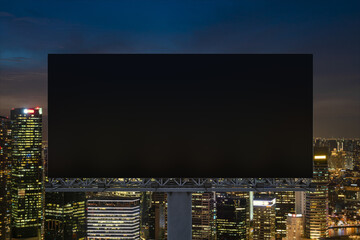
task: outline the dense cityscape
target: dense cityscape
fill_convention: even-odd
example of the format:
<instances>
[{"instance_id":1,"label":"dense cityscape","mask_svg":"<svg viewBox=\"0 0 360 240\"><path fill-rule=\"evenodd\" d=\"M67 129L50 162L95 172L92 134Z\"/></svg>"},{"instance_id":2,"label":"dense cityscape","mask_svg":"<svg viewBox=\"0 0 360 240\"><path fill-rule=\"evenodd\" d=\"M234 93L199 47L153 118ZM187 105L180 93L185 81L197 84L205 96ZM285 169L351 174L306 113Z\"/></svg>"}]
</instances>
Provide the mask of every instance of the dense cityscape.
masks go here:
<instances>
[{"instance_id":1,"label":"dense cityscape","mask_svg":"<svg viewBox=\"0 0 360 240\"><path fill-rule=\"evenodd\" d=\"M0 239L167 239L167 194L159 192L44 192L47 179L47 142L42 140L42 107L11 109L9 117L0 117ZM255 239L345 239L356 238L360 227L360 139L315 138L313 143L314 147L313 189L309 191L245 192L198 192L192 194L192 238L197 240L204 239Z\"/></svg>"}]
</instances>

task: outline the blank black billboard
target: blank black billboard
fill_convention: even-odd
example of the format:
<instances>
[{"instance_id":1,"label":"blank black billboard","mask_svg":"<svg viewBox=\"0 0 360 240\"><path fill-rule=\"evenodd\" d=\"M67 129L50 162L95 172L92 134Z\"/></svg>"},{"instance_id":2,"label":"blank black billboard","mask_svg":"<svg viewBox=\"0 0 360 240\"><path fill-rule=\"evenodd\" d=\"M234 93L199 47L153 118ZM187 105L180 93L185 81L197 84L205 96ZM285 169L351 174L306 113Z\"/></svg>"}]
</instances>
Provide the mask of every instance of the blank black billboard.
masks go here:
<instances>
[{"instance_id":1,"label":"blank black billboard","mask_svg":"<svg viewBox=\"0 0 360 240\"><path fill-rule=\"evenodd\" d=\"M48 106L49 112L48 149L48 177L230 177L244 178L249 177L312 177L312 138L313 114L312 55L307 54L49 54L48 59Z\"/></svg>"}]
</instances>

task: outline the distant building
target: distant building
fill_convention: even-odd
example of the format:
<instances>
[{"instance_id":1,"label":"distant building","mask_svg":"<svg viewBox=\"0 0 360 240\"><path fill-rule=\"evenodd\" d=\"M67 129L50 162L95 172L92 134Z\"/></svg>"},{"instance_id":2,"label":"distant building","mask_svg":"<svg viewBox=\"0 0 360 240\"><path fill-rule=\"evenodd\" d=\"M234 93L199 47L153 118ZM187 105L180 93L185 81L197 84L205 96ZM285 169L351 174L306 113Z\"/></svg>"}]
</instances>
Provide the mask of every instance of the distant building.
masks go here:
<instances>
[{"instance_id":1,"label":"distant building","mask_svg":"<svg viewBox=\"0 0 360 240\"><path fill-rule=\"evenodd\" d=\"M306 204L306 192L304 191L296 191L295 194L295 212L296 214L300 214L304 215L305 214Z\"/></svg>"},{"instance_id":2,"label":"distant building","mask_svg":"<svg viewBox=\"0 0 360 240\"><path fill-rule=\"evenodd\" d=\"M254 198L253 203L253 209L254 207L253 214L253 239L260 240L271 240L275 239L275 214L276 198L264 197L259 198Z\"/></svg>"},{"instance_id":3,"label":"distant building","mask_svg":"<svg viewBox=\"0 0 360 240\"><path fill-rule=\"evenodd\" d=\"M11 197L12 201L11 220L11 230L13 238L28 238L32 237L41 238L41 230L43 219L43 196L44 192L43 181L42 144L42 109L37 107L35 108L18 108L11 110L11 148L12 152L11 161L12 166L11 171Z\"/></svg>"},{"instance_id":4,"label":"distant building","mask_svg":"<svg viewBox=\"0 0 360 240\"><path fill-rule=\"evenodd\" d=\"M286 222L287 230L287 235L285 239L288 240L299 240L302 238L303 232L303 223L304 223L302 214L288 214L287 219L287 224Z\"/></svg>"},{"instance_id":5,"label":"distant building","mask_svg":"<svg viewBox=\"0 0 360 240\"><path fill-rule=\"evenodd\" d=\"M215 236L214 229L215 231L214 210L215 210L214 203L215 200L214 193L210 192L211 193L193 193L192 196L192 240L212 240Z\"/></svg>"},{"instance_id":6,"label":"distant building","mask_svg":"<svg viewBox=\"0 0 360 240\"><path fill-rule=\"evenodd\" d=\"M295 192L291 191L278 191L280 192L275 192L274 194L276 198L276 208L275 206L276 211L275 226L276 229L275 238L280 240L286 237L286 232L287 230L286 225L287 221L287 217L289 213L294 214L295 212Z\"/></svg>"},{"instance_id":7,"label":"distant building","mask_svg":"<svg viewBox=\"0 0 360 240\"><path fill-rule=\"evenodd\" d=\"M354 156L356 154L350 153L348 154L346 154L345 159L345 169L350 170L354 170L355 163Z\"/></svg>"},{"instance_id":8,"label":"distant building","mask_svg":"<svg viewBox=\"0 0 360 240\"><path fill-rule=\"evenodd\" d=\"M329 176L328 169L329 149L326 147L321 147L317 148L314 148L314 163L313 178L312 182L317 186L314 192L307 192L306 195L305 227L305 237L312 239L318 239L323 237L327 237L328 233L328 225L327 227L328 219L328 188Z\"/></svg>"},{"instance_id":9,"label":"distant building","mask_svg":"<svg viewBox=\"0 0 360 240\"><path fill-rule=\"evenodd\" d=\"M331 151L331 155L329 159L328 160L328 167L331 169L336 169L334 170L341 169L346 169L346 152L342 150L334 149L335 150Z\"/></svg>"},{"instance_id":10,"label":"distant building","mask_svg":"<svg viewBox=\"0 0 360 240\"><path fill-rule=\"evenodd\" d=\"M151 205L149 211L149 235L148 239L155 240L164 239L166 234L167 229L166 228L166 220L167 216L166 207L167 199L167 195L166 193L158 192L153 192L151 198Z\"/></svg>"},{"instance_id":11,"label":"distant building","mask_svg":"<svg viewBox=\"0 0 360 240\"><path fill-rule=\"evenodd\" d=\"M140 239L140 195L134 194L123 195L114 193L103 193L99 194L90 194L87 200L87 240L114 239L133 239L135 240Z\"/></svg>"},{"instance_id":12,"label":"distant building","mask_svg":"<svg viewBox=\"0 0 360 240\"><path fill-rule=\"evenodd\" d=\"M86 226L85 222L86 218L86 210L85 206L86 198L85 193L80 192L76 193L69 192L63 193L59 193L55 192L51 193L47 192L45 199L45 215L44 234L46 240L56 240L71 239L84 240L86 236Z\"/></svg>"},{"instance_id":13,"label":"distant building","mask_svg":"<svg viewBox=\"0 0 360 240\"><path fill-rule=\"evenodd\" d=\"M227 193L216 193L216 240L244 240L248 239L248 232L250 221L250 217L249 208L250 204L249 199L249 193L234 193L231 192Z\"/></svg>"},{"instance_id":14,"label":"distant building","mask_svg":"<svg viewBox=\"0 0 360 240\"><path fill-rule=\"evenodd\" d=\"M10 161L10 121L8 118L0 116L0 239L4 239L8 236L10 227L10 194L9 190L10 184L10 166L11 168Z\"/></svg>"},{"instance_id":15,"label":"distant building","mask_svg":"<svg viewBox=\"0 0 360 240\"><path fill-rule=\"evenodd\" d=\"M44 234L46 240L54 239L55 240L59 239L63 239L64 231L64 220L65 216L64 209L64 193L54 193L50 192L52 193L46 193L45 196L45 210L44 208L45 213Z\"/></svg>"}]
</instances>

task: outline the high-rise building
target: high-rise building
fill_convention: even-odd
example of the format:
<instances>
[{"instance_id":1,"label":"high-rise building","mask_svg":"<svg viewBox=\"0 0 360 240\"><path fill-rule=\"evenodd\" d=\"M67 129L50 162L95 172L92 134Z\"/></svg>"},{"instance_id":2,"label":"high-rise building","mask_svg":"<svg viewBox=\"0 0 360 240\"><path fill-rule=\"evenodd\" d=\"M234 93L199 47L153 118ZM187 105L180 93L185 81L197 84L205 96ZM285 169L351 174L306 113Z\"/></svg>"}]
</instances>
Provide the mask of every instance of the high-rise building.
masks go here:
<instances>
[{"instance_id":1,"label":"high-rise building","mask_svg":"<svg viewBox=\"0 0 360 240\"><path fill-rule=\"evenodd\" d=\"M18 108L11 110L11 162L12 166L11 171L11 199L12 203L11 216L11 230L13 238L28 238L32 237L41 238L41 230L43 218L43 195L44 191L43 184L43 180L42 147L42 109L38 107L34 108Z\"/></svg>"},{"instance_id":2,"label":"high-rise building","mask_svg":"<svg viewBox=\"0 0 360 240\"><path fill-rule=\"evenodd\" d=\"M305 214L306 204L306 192L304 191L296 191L295 194L295 212L296 214L300 214L304 215Z\"/></svg>"},{"instance_id":3,"label":"high-rise building","mask_svg":"<svg viewBox=\"0 0 360 240\"><path fill-rule=\"evenodd\" d=\"M253 229L254 227L253 234L253 239L262 240L271 240L275 239L275 214L276 198L268 197L258 197L254 198L253 203Z\"/></svg>"},{"instance_id":4,"label":"high-rise building","mask_svg":"<svg viewBox=\"0 0 360 240\"><path fill-rule=\"evenodd\" d=\"M49 193L46 193L45 202L45 227L44 225L45 239L48 240L56 240L73 239L80 240L85 239L86 235L86 211L85 206L86 198L85 193L79 192L75 193L71 192L64 193L53 192Z\"/></svg>"},{"instance_id":5,"label":"high-rise building","mask_svg":"<svg viewBox=\"0 0 360 240\"><path fill-rule=\"evenodd\" d=\"M331 151L331 154L328 160L328 167L331 169L337 170L342 169L346 169L346 152L342 150L334 149L335 150Z\"/></svg>"},{"instance_id":6,"label":"high-rise building","mask_svg":"<svg viewBox=\"0 0 360 240\"><path fill-rule=\"evenodd\" d=\"M64 193L52 192L47 192L45 195L45 220L44 229L45 239L48 240L52 239L57 240L64 239Z\"/></svg>"},{"instance_id":7,"label":"high-rise building","mask_svg":"<svg viewBox=\"0 0 360 240\"><path fill-rule=\"evenodd\" d=\"M303 215L301 214L288 214L287 219L287 224L286 222L287 228L287 235L285 239L288 240L299 240L302 238L303 232Z\"/></svg>"},{"instance_id":8,"label":"high-rise building","mask_svg":"<svg viewBox=\"0 0 360 240\"><path fill-rule=\"evenodd\" d=\"M236 193L231 192L227 193L216 193L216 239L221 240L236 240L234 239L244 240L248 239L248 230L250 225L249 198L249 193Z\"/></svg>"},{"instance_id":9,"label":"high-rise building","mask_svg":"<svg viewBox=\"0 0 360 240\"><path fill-rule=\"evenodd\" d=\"M0 238L1 240L6 238L9 232L10 222L10 194L9 190L10 176L10 158L9 160L10 154L10 122L8 118L0 116Z\"/></svg>"},{"instance_id":10,"label":"high-rise building","mask_svg":"<svg viewBox=\"0 0 360 240\"><path fill-rule=\"evenodd\" d=\"M192 239L197 240L210 240L214 238L215 234L215 230L214 211L215 209L214 204L215 200L214 193L210 192L202 193L198 192L192 194Z\"/></svg>"},{"instance_id":11,"label":"high-rise building","mask_svg":"<svg viewBox=\"0 0 360 240\"><path fill-rule=\"evenodd\" d=\"M152 192L142 192L140 196L140 207L141 211L140 222L140 238L143 239L148 239L150 240L149 234L150 230L150 226L154 227L154 222L152 222L151 217L151 212L150 214L151 206L151 198Z\"/></svg>"},{"instance_id":12,"label":"high-rise building","mask_svg":"<svg viewBox=\"0 0 360 240\"><path fill-rule=\"evenodd\" d=\"M167 214L166 209L167 195L166 193L158 192L153 192L151 198L151 205L149 211L149 235L148 239L157 240L164 239L166 234L166 220Z\"/></svg>"},{"instance_id":13,"label":"high-rise building","mask_svg":"<svg viewBox=\"0 0 360 240\"><path fill-rule=\"evenodd\" d=\"M328 169L329 149L326 147L314 147L314 162L313 179L312 181L315 186L315 191L306 193L306 199L305 222L305 237L312 239L317 239L328 236L328 225L327 227L328 219L328 186L329 176Z\"/></svg>"},{"instance_id":14,"label":"high-rise building","mask_svg":"<svg viewBox=\"0 0 360 240\"><path fill-rule=\"evenodd\" d=\"M99 194L90 194L87 200L87 240L113 239L140 239L140 195L134 193L132 194L122 195L114 193L103 193Z\"/></svg>"},{"instance_id":15,"label":"high-rise building","mask_svg":"<svg viewBox=\"0 0 360 240\"><path fill-rule=\"evenodd\" d=\"M295 211L295 192L291 191L278 191L280 192L275 192L274 194L276 198L276 216L275 223L276 231L275 238L280 240L286 237L286 227L287 217L289 213L294 215Z\"/></svg>"}]
</instances>

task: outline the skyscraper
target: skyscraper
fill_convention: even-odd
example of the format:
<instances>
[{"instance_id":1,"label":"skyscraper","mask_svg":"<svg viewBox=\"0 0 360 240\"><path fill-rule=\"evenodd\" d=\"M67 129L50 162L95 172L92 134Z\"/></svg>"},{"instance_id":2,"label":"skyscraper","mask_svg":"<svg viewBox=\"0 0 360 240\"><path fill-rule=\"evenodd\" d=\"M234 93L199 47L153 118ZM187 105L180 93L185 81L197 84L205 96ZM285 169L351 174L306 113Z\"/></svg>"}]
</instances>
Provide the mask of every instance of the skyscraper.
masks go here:
<instances>
[{"instance_id":1,"label":"skyscraper","mask_svg":"<svg viewBox=\"0 0 360 240\"><path fill-rule=\"evenodd\" d=\"M269 197L260 197L254 198L253 203L254 212L253 219L253 224L254 230L253 235L253 239L262 240L270 240L275 239L275 210L276 198Z\"/></svg>"},{"instance_id":2,"label":"skyscraper","mask_svg":"<svg viewBox=\"0 0 360 240\"><path fill-rule=\"evenodd\" d=\"M9 175L10 167L10 163L9 159L10 155L10 122L8 118L0 116L0 240L5 239L5 238L9 231L10 211L10 204L9 185L10 173Z\"/></svg>"},{"instance_id":3,"label":"skyscraper","mask_svg":"<svg viewBox=\"0 0 360 240\"><path fill-rule=\"evenodd\" d=\"M305 214L306 204L306 192L304 191L296 191L295 194L295 212L296 214L300 214L304 215Z\"/></svg>"},{"instance_id":4,"label":"skyscraper","mask_svg":"<svg viewBox=\"0 0 360 240\"><path fill-rule=\"evenodd\" d=\"M214 238L214 230L215 226L214 215L214 193L210 192L202 193L198 192L192 194L192 239L197 240L209 240Z\"/></svg>"},{"instance_id":5,"label":"skyscraper","mask_svg":"<svg viewBox=\"0 0 360 240\"><path fill-rule=\"evenodd\" d=\"M153 239L157 240L166 238L165 237L166 229L166 209L167 195L166 193L158 192L153 192L151 198L151 205L149 211L149 239Z\"/></svg>"},{"instance_id":6,"label":"skyscraper","mask_svg":"<svg viewBox=\"0 0 360 240\"><path fill-rule=\"evenodd\" d=\"M86 198L85 193L81 192L66 192L68 193L50 192L52 193L47 192L45 199L45 227L44 225L45 232L45 240L56 240L71 239L84 240L86 236L86 226L85 222L86 218L86 211L85 206Z\"/></svg>"},{"instance_id":7,"label":"skyscraper","mask_svg":"<svg viewBox=\"0 0 360 240\"><path fill-rule=\"evenodd\" d=\"M64 193L52 192L48 192L45 196L45 222L44 227L45 239L53 239L55 240L64 238Z\"/></svg>"},{"instance_id":8,"label":"skyscraper","mask_svg":"<svg viewBox=\"0 0 360 240\"><path fill-rule=\"evenodd\" d=\"M87 200L87 239L91 240L110 239L133 239L135 240L140 239L140 195L134 194L128 194L123 196L110 193L104 193L100 194L90 194Z\"/></svg>"},{"instance_id":9,"label":"skyscraper","mask_svg":"<svg viewBox=\"0 0 360 240\"><path fill-rule=\"evenodd\" d=\"M12 201L11 220L11 228L13 238L19 238L40 237L40 233L43 217L43 167L41 155L42 151L41 147L42 143L42 109L38 107L34 108L16 108L11 111L11 148L12 152L11 161L12 165L11 174L11 197Z\"/></svg>"},{"instance_id":10,"label":"skyscraper","mask_svg":"<svg viewBox=\"0 0 360 240\"><path fill-rule=\"evenodd\" d=\"M276 236L275 234L276 239L280 239L280 240L286 237L286 227L287 217L289 213L294 215L295 211L295 192L291 191L280 191L274 193L276 198L276 217L275 221L276 229Z\"/></svg>"},{"instance_id":11,"label":"skyscraper","mask_svg":"<svg viewBox=\"0 0 360 240\"><path fill-rule=\"evenodd\" d=\"M288 240L300 240L303 234L303 215L301 214L288 214L287 219L287 224L286 222L287 228L287 235L285 239Z\"/></svg>"},{"instance_id":12,"label":"skyscraper","mask_svg":"<svg viewBox=\"0 0 360 240\"><path fill-rule=\"evenodd\" d=\"M244 240L248 239L248 231L250 220L249 205L249 197L245 197L244 195L249 195L248 193L240 194L230 192L228 193L216 193L216 239L221 240L229 240L234 239Z\"/></svg>"},{"instance_id":13,"label":"skyscraper","mask_svg":"<svg viewBox=\"0 0 360 240\"><path fill-rule=\"evenodd\" d=\"M312 182L316 185L315 191L306 193L306 199L305 222L305 237L313 239L317 239L321 237L326 237L328 234L327 226L328 218L328 186L329 176L328 169L329 149L326 147L314 147L314 163L313 178Z\"/></svg>"}]
</instances>

